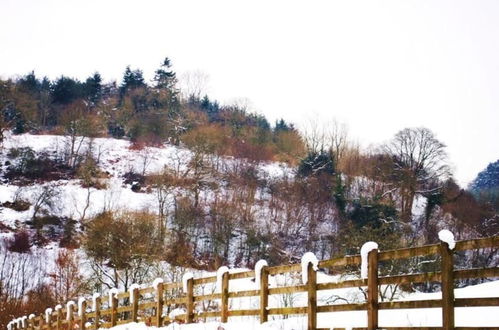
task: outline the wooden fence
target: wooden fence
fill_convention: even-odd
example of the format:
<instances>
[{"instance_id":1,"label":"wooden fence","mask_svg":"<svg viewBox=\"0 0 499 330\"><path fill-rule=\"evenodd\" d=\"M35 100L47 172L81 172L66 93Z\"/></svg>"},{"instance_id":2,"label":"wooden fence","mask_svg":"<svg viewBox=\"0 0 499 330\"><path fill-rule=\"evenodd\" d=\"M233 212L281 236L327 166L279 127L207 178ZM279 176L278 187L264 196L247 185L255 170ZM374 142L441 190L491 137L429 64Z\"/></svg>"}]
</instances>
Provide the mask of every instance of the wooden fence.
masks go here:
<instances>
[{"instance_id":1,"label":"wooden fence","mask_svg":"<svg viewBox=\"0 0 499 330\"><path fill-rule=\"evenodd\" d=\"M454 252L499 247L499 236L487 238L462 241L457 242L455 248L451 251L446 243L378 252L374 250L368 254L368 279L352 279L339 282L317 283L317 275L311 263L308 264L308 284L279 287L269 287L269 276L279 274L301 272L301 264L296 264L265 267L261 271L260 289L229 292L229 281L255 277L255 271L246 271L235 273L225 273L222 278L222 287L220 293L196 295L194 287L218 281L216 276L192 279L187 280L187 292L183 292L181 283L160 283L155 286L116 294L109 305L104 308L101 298L95 298L95 311L88 311L92 300L82 301L80 312L71 304L63 309L59 308L51 313L43 314L11 324L11 330L22 329L97 329L132 322L143 321L150 325L161 327L175 320L163 315L165 310L181 306L186 312L175 317L177 321L191 323L208 318L219 318L223 322L227 322L229 317L246 316L258 317L262 323L267 321L270 315L306 314L308 319L308 329L317 329L317 313L344 311L366 311L368 329L378 329L378 310L394 309L440 308L442 315L442 327L427 327L423 329L454 329L454 312L456 307L499 306L499 297L454 299L454 284L456 280L475 278L499 278L499 267L489 268L454 269ZM395 301L385 302L379 301L379 286L393 284L422 283L427 282L441 282L442 299L410 301ZM378 266L390 261L432 255L440 255L441 271L412 274L379 277ZM324 305L317 305L317 291L350 287L367 287L367 302ZM269 295L296 293L307 292L307 307L268 308ZM320 261L318 266L322 269L332 269L340 267L358 267L361 262L361 255L352 255L343 257ZM259 309L229 310L229 298L259 297ZM197 304L203 301L220 299L220 308L215 311L195 312ZM499 329L499 324L495 327L463 327L455 329ZM383 327L383 329L416 329L409 327Z\"/></svg>"}]
</instances>

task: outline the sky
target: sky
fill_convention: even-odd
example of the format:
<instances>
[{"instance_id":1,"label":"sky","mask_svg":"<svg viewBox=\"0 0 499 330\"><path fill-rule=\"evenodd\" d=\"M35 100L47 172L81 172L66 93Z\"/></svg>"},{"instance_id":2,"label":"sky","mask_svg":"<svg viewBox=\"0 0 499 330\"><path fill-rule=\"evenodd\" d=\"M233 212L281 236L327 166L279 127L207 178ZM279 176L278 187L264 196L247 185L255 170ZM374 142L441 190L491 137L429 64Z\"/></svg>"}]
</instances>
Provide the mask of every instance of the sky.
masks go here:
<instances>
[{"instance_id":1,"label":"sky","mask_svg":"<svg viewBox=\"0 0 499 330\"><path fill-rule=\"evenodd\" d=\"M55 78L62 74L83 80L97 70L107 80L120 80L127 65L142 69L149 80L167 55L179 76L186 72L201 72L209 78L204 92L224 103L245 101L251 110L265 115L271 122L281 117L300 126L312 121L326 124L334 119L347 125L350 136L367 148L387 141L405 127L428 126L445 145L458 183L465 185L481 170L499 157L499 1L386 0L298 1L229 0L225 1L191 0L136 1L118 0L0 0L0 76L5 78L18 76L34 70L37 75Z\"/></svg>"}]
</instances>

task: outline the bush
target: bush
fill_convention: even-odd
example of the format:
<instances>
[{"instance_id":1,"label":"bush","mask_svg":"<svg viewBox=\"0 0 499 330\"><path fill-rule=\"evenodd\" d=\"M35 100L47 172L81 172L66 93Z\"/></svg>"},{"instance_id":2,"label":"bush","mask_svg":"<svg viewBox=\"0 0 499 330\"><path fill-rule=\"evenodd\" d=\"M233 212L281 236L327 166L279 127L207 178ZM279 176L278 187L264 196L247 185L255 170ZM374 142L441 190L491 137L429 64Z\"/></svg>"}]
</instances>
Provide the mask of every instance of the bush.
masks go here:
<instances>
[{"instance_id":1,"label":"bush","mask_svg":"<svg viewBox=\"0 0 499 330\"><path fill-rule=\"evenodd\" d=\"M12 202L10 202L8 201L3 203L2 206L5 207L12 209L18 212L20 212L28 210L31 205L30 203L24 200L16 200Z\"/></svg>"},{"instance_id":2,"label":"bush","mask_svg":"<svg viewBox=\"0 0 499 330\"><path fill-rule=\"evenodd\" d=\"M52 180L56 180L71 177L72 173L70 169L50 159L48 155L44 153L38 154L40 155L35 154L34 150L28 147L21 148L13 148L9 150L8 157L16 160L12 165L8 167L5 177L8 179L28 179L32 180L41 179L47 181Z\"/></svg>"},{"instance_id":3,"label":"bush","mask_svg":"<svg viewBox=\"0 0 499 330\"><path fill-rule=\"evenodd\" d=\"M81 181L81 185L85 188L92 187L98 189L102 189L106 188L106 185L99 181L99 178L103 178L107 176L101 171L98 167L95 160L89 157L79 165L76 171L76 175Z\"/></svg>"},{"instance_id":4,"label":"bush","mask_svg":"<svg viewBox=\"0 0 499 330\"><path fill-rule=\"evenodd\" d=\"M310 176L319 176L323 174L330 175L335 174L335 165L333 161L333 156L331 152L321 151L310 151L304 159L300 163L298 169L298 175L303 177Z\"/></svg>"},{"instance_id":5,"label":"bush","mask_svg":"<svg viewBox=\"0 0 499 330\"><path fill-rule=\"evenodd\" d=\"M30 251L31 246L31 242L30 236L28 232L24 230L15 233L13 238L7 241L7 247L9 251L13 252L22 253L26 253Z\"/></svg>"}]
</instances>

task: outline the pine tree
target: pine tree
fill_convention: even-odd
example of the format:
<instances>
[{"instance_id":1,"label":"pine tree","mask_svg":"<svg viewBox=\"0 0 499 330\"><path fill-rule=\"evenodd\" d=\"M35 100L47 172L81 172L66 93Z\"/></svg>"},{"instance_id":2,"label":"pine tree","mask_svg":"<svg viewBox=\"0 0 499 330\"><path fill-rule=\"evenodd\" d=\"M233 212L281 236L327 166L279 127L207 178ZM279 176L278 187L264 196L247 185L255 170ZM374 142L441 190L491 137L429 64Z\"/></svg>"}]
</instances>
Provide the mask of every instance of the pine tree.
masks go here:
<instances>
[{"instance_id":1,"label":"pine tree","mask_svg":"<svg viewBox=\"0 0 499 330\"><path fill-rule=\"evenodd\" d=\"M101 98L102 96L102 80L101 76L97 71L94 75L88 78L87 79L85 83L85 94L87 99L95 105Z\"/></svg>"},{"instance_id":2,"label":"pine tree","mask_svg":"<svg viewBox=\"0 0 499 330\"><path fill-rule=\"evenodd\" d=\"M161 89L165 89L174 90L177 81L175 72L171 70L171 63L168 57L166 57L163 62L159 69L155 71L155 75L154 79L155 83L155 88Z\"/></svg>"},{"instance_id":3,"label":"pine tree","mask_svg":"<svg viewBox=\"0 0 499 330\"><path fill-rule=\"evenodd\" d=\"M53 84L51 93L52 99L54 103L67 104L79 98L83 95L84 87L82 83L77 80L68 77L62 76Z\"/></svg>"},{"instance_id":4,"label":"pine tree","mask_svg":"<svg viewBox=\"0 0 499 330\"><path fill-rule=\"evenodd\" d=\"M124 73L123 80L120 86L120 90L122 97L126 92L128 90L135 89L141 87L146 87L145 81L144 79L142 70L139 69L133 70L130 69L130 66L127 66Z\"/></svg>"}]
</instances>

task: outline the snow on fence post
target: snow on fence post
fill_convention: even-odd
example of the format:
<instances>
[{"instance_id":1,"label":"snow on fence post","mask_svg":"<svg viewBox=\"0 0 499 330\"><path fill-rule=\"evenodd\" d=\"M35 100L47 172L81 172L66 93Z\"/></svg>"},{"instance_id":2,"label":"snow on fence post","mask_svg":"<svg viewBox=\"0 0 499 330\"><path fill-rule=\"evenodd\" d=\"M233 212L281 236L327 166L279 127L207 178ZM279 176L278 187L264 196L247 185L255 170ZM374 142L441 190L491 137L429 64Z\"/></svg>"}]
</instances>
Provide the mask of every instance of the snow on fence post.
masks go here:
<instances>
[{"instance_id":1,"label":"snow on fence post","mask_svg":"<svg viewBox=\"0 0 499 330\"><path fill-rule=\"evenodd\" d=\"M368 289L367 300L368 304L367 308L368 312L368 329L373 330L378 329L378 249L374 249L368 252Z\"/></svg>"},{"instance_id":2,"label":"snow on fence post","mask_svg":"<svg viewBox=\"0 0 499 330\"><path fill-rule=\"evenodd\" d=\"M308 330L315 330L317 327L317 281L316 266L311 262L309 262L307 268L307 277L308 299L307 313L308 315Z\"/></svg>"},{"instance_id":3,"label":"snow on fence post","mask_svg":"<svg viewBox=\"0 0 499 330\"><path fill-rule=\"evenodd\" d=\"M186 282L187 286L187 290L186 315L186 323L193 323L194 317L194 280L192 277L188 278Z\"/></svg>"},{"instance_id":4,"label":"snow on fence post","mask_svg":"<svg viewBox=\"0 0 499 330\"><path fill-rule=\"evenodd\" d=\"M454 284L453 261L453 254L448 242L442 241L440 245L441 260L442 288L442 325L443 329L454 329Z\"/></svg>"},{"instance_id":5,"label":"snow on fence post","mask_svg":"<svg viewBox=\"0 0 499 330\"><path fill-rule=\"evenodd\" d=\"M163 318L162 313L163 315L164 297L164 289L163 280L161 279L157 279L153 282L153 286L157 287L156 288L156 314L155 323L158 328L163 326Z\"/></svg>"},{"instance_id":6,"label":"snow on fence post","mask_svg":"<svg viewBox=\"0 0 499 330\"><path fill-rule=\"evenodd\" d=\"M227 323L228 321L228 313L229 305L228 307L229 297L229 273L228 271L223 273L222 278L221 302L221 322L223 323Z\"/></svg>"},{"instance_id":7,"label":"snow on fence post","mask_svg":"<svg viewBox=\"0 0 499 330\"><path fill-rule=\"evenodd\" d=\"M269 285L268 277L269 275L267 266L264 266L261 268L260 275L260 323L263 323L268 321L268 309L267 311L268 303L269 288L268 283Z\"/></svg>"}]
</instances>

